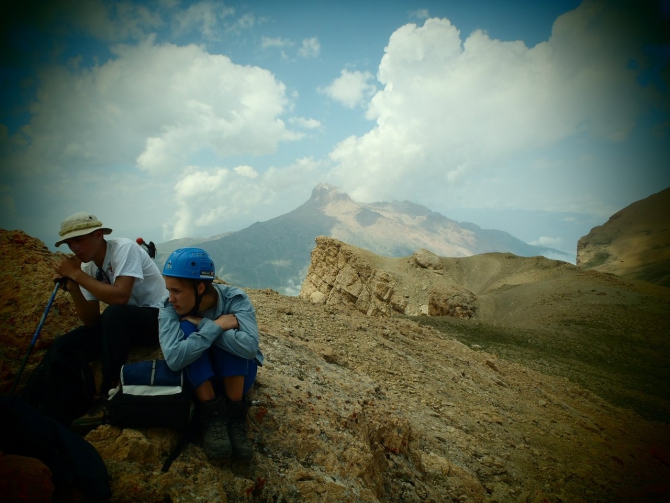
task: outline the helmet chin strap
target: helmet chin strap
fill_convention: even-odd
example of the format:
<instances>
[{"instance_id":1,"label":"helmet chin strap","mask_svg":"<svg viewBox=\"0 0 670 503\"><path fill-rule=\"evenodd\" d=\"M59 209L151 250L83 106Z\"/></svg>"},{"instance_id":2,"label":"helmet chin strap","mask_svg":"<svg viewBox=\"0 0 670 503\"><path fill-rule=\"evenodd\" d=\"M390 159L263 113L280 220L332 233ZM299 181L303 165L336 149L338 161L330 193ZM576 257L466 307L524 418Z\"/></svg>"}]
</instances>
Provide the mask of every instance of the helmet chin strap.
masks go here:
<instances>
[{"instance_id":1,"label":"helmet chin strap","mask_svg":"<svg viewBox=\"0 0 670 503\"><path fill-rule=\"evenodd\" d=\"M204 291L201 295L198 290L199 281L195 281L193 282L195 297L195 304L192 310L191 309L191 314L196 315L201 302L204 296Z\"/></svg>"}]
</instances>

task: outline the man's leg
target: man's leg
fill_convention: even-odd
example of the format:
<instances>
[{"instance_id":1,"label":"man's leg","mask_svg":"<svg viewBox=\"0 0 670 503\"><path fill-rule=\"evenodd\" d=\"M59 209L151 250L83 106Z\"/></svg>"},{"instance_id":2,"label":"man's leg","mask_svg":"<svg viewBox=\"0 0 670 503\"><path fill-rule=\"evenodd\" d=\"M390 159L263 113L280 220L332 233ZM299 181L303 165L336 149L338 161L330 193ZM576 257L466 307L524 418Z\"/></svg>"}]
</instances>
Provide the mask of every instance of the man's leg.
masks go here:
<instances>
[{"instance_id":1,"label":"man's leg","mask_svg":"<svg viewBox=\"0 0 670 503\"><path fill-rule=\"evenodd\" d=\"M100 357L101 353L101 336L100 323L93 326L81 326L63 335L56 337L53 344L46 352L37 368L32 373L28 381L21 394L22 398L34 406L40 400L46 386L50 367L57 358L57 353L75 352L80 354L82 358L89 362Z\"/></svg>"},{"instance_id":2,"label":"man's leg","mask_svg":"<svg viewBox=\"0 0 670 503\"><path fill-rule=\"evenodd\" d=\"M45 360L48 354L52 354L58 351L78 351L85 357L88 362L98 359L101 355L102 334L100 321L96 324L91 326L81 326L61 336L57 337L45 356Z\"/></svg>"},{"instance_id":3,"label":"man's leg","mask_svg":"<svg viewBox=\"0 0 670 503\"><path fill-rule=\"evenodd\" d=\"M38 366L33 372L21 395L28 403L48 416L60 422L67 427L71 421L89 407L95 391L95 383L87 363L101 356L101 326L97 324L93 326L82 326L68 333L56 338Z\"/></svg>"},{"instance_id":4,"label":"man's leg","mask_svg":"<svg viewBox=\"0 0 670 503\"><path fill-rule=\"evenodd\" d=\"M154 308L123 305L110 305L103 312L101 317L102 335L102 371L103 375L101 392L106 393L118 381L121 367L127 360L130 348L134 346L143 346L158 345L158 309Z\"/></svg>"}]
</instances>

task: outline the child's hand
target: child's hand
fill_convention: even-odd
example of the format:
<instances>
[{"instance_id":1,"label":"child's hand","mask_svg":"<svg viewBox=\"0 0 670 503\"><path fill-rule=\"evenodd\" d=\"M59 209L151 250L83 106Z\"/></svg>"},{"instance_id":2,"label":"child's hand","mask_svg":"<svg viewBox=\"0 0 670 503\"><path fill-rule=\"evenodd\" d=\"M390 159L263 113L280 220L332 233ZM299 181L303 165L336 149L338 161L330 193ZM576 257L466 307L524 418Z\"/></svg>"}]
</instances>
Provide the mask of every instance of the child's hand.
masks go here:
<instances>
[{"instance_id":1,"label":"child's hand","mask_svg":"<svg viewBox=\"0 0 670 503\"><path fill-rule=\"evenodd\" d=\"M225 314L220 316L215 320L214 320L216 324L220 326L224 330L239 329L239 324L237 319L235 315L231 314Z\"/></svg>"}]
</instances>

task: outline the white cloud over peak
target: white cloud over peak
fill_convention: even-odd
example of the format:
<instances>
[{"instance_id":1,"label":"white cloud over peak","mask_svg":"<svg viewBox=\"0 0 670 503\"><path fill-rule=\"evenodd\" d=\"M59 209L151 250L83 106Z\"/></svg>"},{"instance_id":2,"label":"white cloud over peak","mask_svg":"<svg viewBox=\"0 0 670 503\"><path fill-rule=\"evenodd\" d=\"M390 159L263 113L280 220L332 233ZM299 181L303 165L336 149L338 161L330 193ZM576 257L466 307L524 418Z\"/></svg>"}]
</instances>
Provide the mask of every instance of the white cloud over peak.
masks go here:
<instances>
[{"instance_id":1,"label":"white cloud over peak","mask_svg":"<svg viewBox=\"0 0 670 503\"><path fill-rule=\"evenodd\" d=\"M334 80L330 85L317 90L348 108L354 108L357 106L363 106L374 94L377 90L375 85L368 82L374 78L370 72L350 71L343 69L339 77Z\"/></svg>"},{"instance_id":2,"label":"white cloud over peak","mask_svg":"<svg viewBox=\"0 0 670 503\"><path fill-rule=\"evenodd\" d=\"M21 132L30 143L27 148L18 150L14 160L17 166L29 170L50 170L66 165L71 172L108 164L133 163L150 173L169 173L189 164L189 157L204 151L210 151L221 157L243 154L261 155L275 152L279 142L297 139L301 134L291 132L279 118L289 103L284 86L268 71L257 67L236 65L226 56L209 54L197 46L156 45L150 39L137 46L119 45L113 49L115 58L100 66L80 70L64 67L51 67L43 72L37 101L32 106L33 119Z\"/></svg>"},{"instance_id":3,"label":"white cloud over peak","mask_svg":"<svg viewBox=\"0 0 670 503\"><path fill-rule=\"evenodd\" d=\"M569 186L568 179L578 176L579 164L571 166L558 163L549 171L531 173L542 188L529 194L524 176L533 168L527 158L510 164L515 155L552 147L564 140L581 135L613 142L625 140L639 117L654 100L653 91L636 83L637 73L629 68L630 59L639 56L636 33L626 30L625 15L603 2L591 1L557 19L550 40L528 49L521 41L508 42L492 39L482 31L475 31L462 42L459 30L446 19L428 19L422 27L410 23L393 32L379 67L378 79L384 87L369 102L366 117L378 125L364 136L347 138L333 149L330 157L336 164L331 180L359 200L416 199L416 193L435 201L457 195L461 204L478 206L501 195L511 207L522 190L528 206L542 208L560 201L547 199L547 194L558 194L552 182L565 185L564 197L585 203L592 193ZM348 94L335 84L366 81L359 76L357 80L343 71L342 77L327 88L327 92L349 106L362 98L354 93ZM485 177L474 186L470 183L472 172ZM382 175L386 183L377 183Z\"/></svg>"},{"instance_id":4,"label":"white cloud over peak","mask_svg":"<svg viewBox=\"0 0 670 503\"><path fill-rule=\"evenodd\" d=\"M308 39L304 39L298 52L299 55L306 58L318 57L320 53L320 44L317 37L313 37Z\"/></svg>"},{"instance_id":5,"label":"white cloud over peak","mask_svg":"<svg viewBox=\"0 0 670 503\"><path fill-rule=\"evenodd\" d=\"M294 209L294 203L288 195L300 191L307 193L317 184L319 163L310 158L299 159L293 164L280 170L272 168L259 175L252 166L239 166L231 170L222 167L208 168L191 166L183 177L175 185L174 215L164 227L164 239L173 239L199 234L202 229L224 222L232 222L235 218L253 211L260 215L264 214L263 205L270 211L268 218L276 216L276 209L269 209L278 204L285 212Z\"/></svg>"}]
</instances>

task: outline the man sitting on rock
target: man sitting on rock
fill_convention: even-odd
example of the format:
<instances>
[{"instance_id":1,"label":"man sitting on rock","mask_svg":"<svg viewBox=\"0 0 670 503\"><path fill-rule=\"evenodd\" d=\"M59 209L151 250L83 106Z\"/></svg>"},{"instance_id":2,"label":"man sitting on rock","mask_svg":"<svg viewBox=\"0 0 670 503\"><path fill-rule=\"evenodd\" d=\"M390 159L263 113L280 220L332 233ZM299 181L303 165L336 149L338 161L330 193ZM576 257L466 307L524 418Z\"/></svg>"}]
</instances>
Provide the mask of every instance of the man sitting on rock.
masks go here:
<instances>
[{"instance_id":1,"label":"man sitting on rock","mask_svg":"<svg viewBox=\"0 0 670 503\"><path fill-rule=\"evenodd\" d=\"M54 389L60 385L71 385L77 376L65 376L69 367L74 360L61 358L64 354L73 355L87 362L101 358L102 378L98 399L106 397L109 390L116 386L121 367L125 362L132 346L158 345L158 304L166 293L165 282L159 269L146 252L134 241L124 238L104 239L112 230L106 227L92 214L81 212L70 216L61 223L60 239L55 245L67 244L74 256L64 257L56 267L57 278L71 297L77 314L83 325L58 338L34 373L24 392L24 398L48 415L68 426L72 420L80 415L81 411L65 410L62 402L57 401L58 395L66 396L62 390ZM100 301L108 305L101 314ZM85 410L91 403L75 405ZM53 362L62 362L59 366Z\"/></svg>"}]
</instances>

